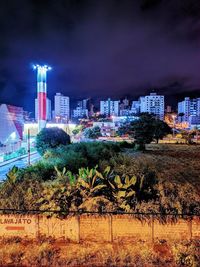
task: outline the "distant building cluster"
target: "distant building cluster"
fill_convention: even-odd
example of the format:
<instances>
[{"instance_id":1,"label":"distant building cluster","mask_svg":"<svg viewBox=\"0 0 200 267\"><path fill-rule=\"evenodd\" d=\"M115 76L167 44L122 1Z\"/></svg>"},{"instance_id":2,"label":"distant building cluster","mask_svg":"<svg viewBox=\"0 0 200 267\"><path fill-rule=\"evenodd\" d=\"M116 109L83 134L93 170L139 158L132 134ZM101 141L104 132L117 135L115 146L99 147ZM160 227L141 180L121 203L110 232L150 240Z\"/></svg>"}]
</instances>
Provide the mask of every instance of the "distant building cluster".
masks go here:
<instances>
[{"instance_id":1,"label":"distant building cluster","mask_svg":"<svg viewBox=\"0 0 200 267\"><path fill-rule=\"evenodd\" d=\"M131 101L126 98L122 100L114 100L110 98L100 101L100 109L99 114L104 117L126 117L137 116L142 113L146 113L154 114L158 118L165 121L166 115L172 114L172 106L165 106L165 99L164 95L160 95L154 92L153 92L148 95L139 97L138 100ZM74 108L70 108L70 98L60 93L56 93L54 97L54 109L52 112L52 107L51 100L47 98L47 105L46 111L47 117L47 121L51 122L50 121L58 123L66 123L75 120L85 118L91 118L96 114L94 110L94 105L90 98L79 100ZM200 98L196 98L192 99L186 96L183 101L179 102L177 108L177 112L174 112L173 114L176 114L176 122L181 124L186 123L191 129L195 125L200 125ZM35 120L37 123L38 117L38 99L35 99Z\"/></svg>"},{"instance_id":2,"label":"distant building cluster","mask_svg":"<svg viewBox=\"0 0 200 267\"><path fill-rule=\"evenodd\" d=\"M138 118L139 114L146 113L154 114L159 119L164 120L172 127L176 126L181 129L185 129L200 128L200 98L196 98L192 99L187 97L178 103L177 110L173 113L171 106L165 106L165 100L164 95L160 95L154 92L148 95L139 97L137 100L131 101L126 98L122 100L109 98L106 100L100 100L100 110L98 111L94 109L94 105L90 98L77 101L75 107L71 108L70 103L70 98L60 93L56 93L54 97L54 109L52 112L52 105L51 100L47 98L46 105L46 111L47 121L51 123L59 123L66 124L70 121L77 121L80 119L87 119L91 118L94 122L94 124L101 125L106 133L107 128L112 127L111 122L117 124L121 123L128 120L134 120ZM22 140L23 134L24 121L30 120L28 112L24 112L23 108L4 104L0 104L0 123L1 127L0 136L0 145L9 142L14 142ZM104 122L93 120L96 117L109 118L110 122L109 126ZM35 122L38 122L38 97L35 100Z\"/></svg>"},{"instance_id":3,"label":"distant building cluster","mask_svg":"<svg viewBox=\"0 0 200 267\"><path fill-rule=\"evenodd\" d=\"M52 110L52 106L51 102L52 101L47 98L47 111L46 109L47 117L47 121L52 121L62 123L67 123L71 119L86 118L90 117L94 115L94 105L92 104L90 99L85 99L77 102L76 108L72 109L70 107L70 98L60 93L56 93L54 97L54 110ZM38 101L39 100L35 99L35 120L37 123L38 119Z\"/></svg>"},{"instance_id":4,"label":"distant building cluster","mask_svg":"<svg viewBox=\"0 0 200 267\"><path fill-rule=\"evenodd\" d=\"M144 112L155 114L159 119L164 120L164 95L157 95L156 93L152 93L149 95L140 97L137 101L132 101L132 103L126 98L121 101L119 100L113 100L109 98L106 100L100 100L100 115L107 117L116 116L130 116L137 115ZM76 107L72 109L70 107L70 98L61 94L62 93L57 93L54 97L54 108L53 112L51 102L47 97L47 121L63 122L63 123L67 122L71 119L88 118L94 116L94 106L90 99L85 99L78 101ZM38 121L38 101L39 100L35 99L35 120Z\"/></svg>"},{"instance_id":5,"label":"distant building cluster","mask_svg":"<svg viewBox=\"0 0 200 267\"><path fill-rule=\"evenodd\" d=\"M127 116L138 115L141 113L145 113L145 112L153 114L157 117L162 120L164 119L164 107L165 105L164 100L164 96L160 95L158 95L155 93L151 93L150 95L141 97L136 101L132 101L132 102L131 106L128 99L124 99L120 104L120 100L114 101L110 99L109 99L105 101L100 101L100 114L108 116Z\"/></svg>"}]
</instances>

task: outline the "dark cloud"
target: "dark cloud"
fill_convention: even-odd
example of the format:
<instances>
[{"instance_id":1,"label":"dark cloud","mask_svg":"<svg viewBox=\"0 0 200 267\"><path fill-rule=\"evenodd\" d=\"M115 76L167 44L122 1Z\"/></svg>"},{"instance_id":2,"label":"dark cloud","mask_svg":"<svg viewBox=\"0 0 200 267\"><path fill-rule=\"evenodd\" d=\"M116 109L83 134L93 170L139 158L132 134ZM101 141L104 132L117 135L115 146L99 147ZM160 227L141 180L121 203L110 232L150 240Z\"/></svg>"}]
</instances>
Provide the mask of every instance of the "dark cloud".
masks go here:
<instances>
[{"instance_id":1,"label":"dark cloud","mask_svg":"<svg viewBox=\"0 0 200 267\"><path fill-rule=\"evenodd\" d=\"M51 98L55 92L60 91L74 99L91 96L98 99L106 96L117 97L128 95L134 97L147 92L153 87L168 95L179 97L183 94L193 92L197 95L200 84L200 2L193 0L141 0L135 1L111 0L107 1L77 0L45 0L41 1L31 0L0 1L0 33L2 37L0 44L0 101L23 105L28 109L33 109L35 93L35 75L31 68L31 63L38 62L44 62L53 65L53 70L48 77L48 93Z\"/></svg>"}]
</instances>

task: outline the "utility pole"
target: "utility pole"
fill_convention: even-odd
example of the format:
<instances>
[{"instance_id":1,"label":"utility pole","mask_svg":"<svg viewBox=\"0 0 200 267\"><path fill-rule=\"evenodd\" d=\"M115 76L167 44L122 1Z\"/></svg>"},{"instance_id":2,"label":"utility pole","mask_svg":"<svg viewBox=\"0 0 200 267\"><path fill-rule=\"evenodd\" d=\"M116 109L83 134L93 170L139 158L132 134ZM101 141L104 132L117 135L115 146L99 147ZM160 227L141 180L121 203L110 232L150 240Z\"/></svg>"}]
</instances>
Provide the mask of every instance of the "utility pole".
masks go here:
<instances>
[{"instance_id":1,"label":"utility pole","mask_svg":"<svg viewBox=\"0 0 200 267\"><path fill-rule=\"evenodd\" d=\"M28 165L30 165L31 164L30 159L30 129L28 129L28 134L27 138L28 136L27 140L27 144L28 158Z\"/></svg>"},{"instance_id":2,"label":"utility pole","mask_svg":"<svg viewBox=\"0 0 200 267\"><path fill-rule=\"evenodd\" d=\"M199 131L198 126L196 126L196 127L196 144L198 144L199 134L198 130Z\"/></svg>"},{"instance_id":3,"label":"utility pole","mask_svg":"<svg viewBox=\"0 0 200 267\"><path fill-rule=\"evenodd\" d=\"M175 136L175 123L176 115L174 114L172 115L173 121L173 139Z\"/></svg>"}]
</instances>

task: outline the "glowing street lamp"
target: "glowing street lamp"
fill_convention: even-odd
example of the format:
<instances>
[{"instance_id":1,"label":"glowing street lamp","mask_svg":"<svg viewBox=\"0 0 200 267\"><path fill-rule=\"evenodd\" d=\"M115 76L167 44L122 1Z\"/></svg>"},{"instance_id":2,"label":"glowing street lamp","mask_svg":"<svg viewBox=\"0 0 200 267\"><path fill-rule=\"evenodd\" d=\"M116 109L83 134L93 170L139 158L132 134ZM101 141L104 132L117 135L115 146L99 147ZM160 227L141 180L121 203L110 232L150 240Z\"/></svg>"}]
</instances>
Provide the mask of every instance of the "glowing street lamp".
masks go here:
<instances>
[{"instance_id":1,"label":"glowing street lamp","mask_svg":"<svg viewBox=\"0 0 200 267\"><path fill-rule=\"evenodd\" d=\"M43 66L36 64L38 65L33 65L33 69L36 70L37 70L37 90L38 108L38 131L46 127L47 113L46 111L47 107L46 101L47 99L47 71L51 70L52 69L50 66L44 65Z\"/></svg>"},{"instance_id":2,"label":"glowing street lamp","mask_svg":"<svg viewBox=\"0 0 200 267\"><path fill-rule=\"evenodd\" d=\"M173 123L173 139L175 135L175 123L176 115L174 114L172 115Z\"/></svg>"},{"instance_id":3,"label":"glowing street lamp","mask_svg":"<svg viewBox=\"0 0 200 267\"><path fill-rule=\"evenodd\" d=\"M56 122L57 123L59 123L60 117L61 116L55 116Z\"/></svg>"}]
</instances>

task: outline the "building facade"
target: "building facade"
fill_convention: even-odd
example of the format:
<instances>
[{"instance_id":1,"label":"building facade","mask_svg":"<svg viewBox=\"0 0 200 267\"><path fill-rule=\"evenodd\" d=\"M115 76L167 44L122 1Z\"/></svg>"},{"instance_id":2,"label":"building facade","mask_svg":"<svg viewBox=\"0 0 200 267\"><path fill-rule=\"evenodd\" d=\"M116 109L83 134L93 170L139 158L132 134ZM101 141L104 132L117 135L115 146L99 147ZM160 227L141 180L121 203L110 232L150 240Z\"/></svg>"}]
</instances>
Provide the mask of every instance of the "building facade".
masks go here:
<instances>
[{"instance_id":1,"label":"building facade","mask_svg":"<svg viewBox=\"0 0 200 267\"><path fill-rule=\"evenodd\" d=\"M88 117L88 109L84 109L80 107L76 107L76 109L73 109L73 110L72 114L73 118L81 118Z\"/></svg>"},{"instance_id":2,"label":"building facade","mask_svg":"<svg viewBox=\"0 0 200 267\"><path fill-rule=\"evenodd\" d=\"M186 98L182 101L178 103L178 114L182 114L181 115L181 116L179 115L179 120L180 120L184 121L189 122L195 119L190 118L192 117L199 117L200 115L200 98L191 99L188 97L184 97Z\"/></svg>"},{"instance_id":3,"label":"building facade","mask_svg":"<svg viewBox=\"0 0 200 267\"><path fill-rule=\"evenodd\" d=\"M132 101L131 110L131 114L139 114L140 112L140 101Z\"/></svg>"},{"instance_id":4,"label":"building facade","mask_svg":"<svg viewBox=\"0 0 200 267\"><path fill-rule=\"evenodd\" d=\"M107 99L109 100L104 101L100 101L100 114L102 115L106 115L107 117L114 116L118 116L119 114L119 105L120 101L114 101L109 98Z\"/></svg>"},{"instance_id":5,"label":"building facade","mask_svg":"<svg viewBox=\"0 0 200 267\"><path fill-rule=\"evenodd\" d=\"M164 96L162 95L158 95L155 93L150 93L150 95L146 96L145 96L140 97L139 101L140 103L140 113L146 112L152 114L153 114L158 118L162 120L164 119L164 107L165 105L164 100Z\"/></svg>"},{"instance_id":6,"label":"building facade","mask_svg":"<svg viewBox=\"0 0 200 267\"><path fill-rule=\"evenodd\" d=\"M55 103L54 101L55 106L54 113L55 119L61 121L68 121L70 118L70 100L68 96L65 96L60 93L56 93L55 97L54 98Z\"/></svg>"},{"instance_id":7,"label":"building facade","mask_svg":"<svg viewBox=\"0 0 200 267\"><path fill-rule=\"evenodd\" d=\"M0 107L0 123L1 127L0 134L0 142L1 144L14 143L19 141L22 140L23 136L24 118L24 113L23 108L5 104L1 104Z\"/></svg>"},{"instance_id":8,"label":"building facade","mask_svg":"<svg viewBox=\"0 0 200 267\"><path fill-rule=\"evenodd\" d=\"M75 118L88 118L89 114L89 99L84 99L79 101L78 100L76 108L72 110L72 117Z\"/></svg>"}]
</instances>

